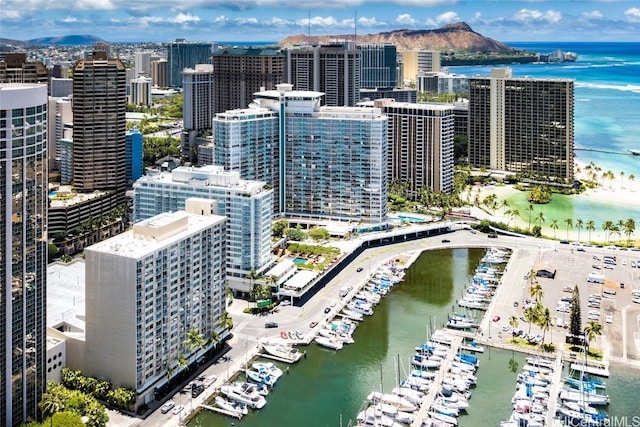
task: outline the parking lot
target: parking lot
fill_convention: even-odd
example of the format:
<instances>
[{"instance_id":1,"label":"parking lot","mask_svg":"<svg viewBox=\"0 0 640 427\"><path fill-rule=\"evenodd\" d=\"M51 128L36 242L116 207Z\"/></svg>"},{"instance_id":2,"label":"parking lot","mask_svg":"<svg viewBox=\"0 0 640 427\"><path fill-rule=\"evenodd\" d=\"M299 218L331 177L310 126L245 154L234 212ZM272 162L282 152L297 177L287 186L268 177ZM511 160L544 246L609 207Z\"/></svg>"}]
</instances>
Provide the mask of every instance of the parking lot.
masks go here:
<instances>
[{"instance_id":1,"label":"parking lot","mask_svg":"<svg viewBox=\"0 0 640 427\"><path fill-rule=\"evenodd\" d=\"M528 332L529 325L524 319L524 310L531 297L529 293L530 283L527 277L530 270L542 267L555 271L555 278L536 277L543 290L542 304L550 309L554 317L553 326L546 334L546 341L552 341L561 347L568 331L571 292L577 284L579 291L583 330L590 319L598 321L603 327L603 335L592 345L608 350L611 357L627 360L640 360L640 326L640 251L633 251L607 248L583 247L577 248L571 245L558 244L548 247L533 247L525 245L514 250L511 261L503 279L503 285L488 317L501 316L499 331L491 331L489 326L489 334L504 333L510 317L514 314L519 320L518 328ZM533 324L530 335L542 335L541 329Z\"/></svg>"}]
</instances>

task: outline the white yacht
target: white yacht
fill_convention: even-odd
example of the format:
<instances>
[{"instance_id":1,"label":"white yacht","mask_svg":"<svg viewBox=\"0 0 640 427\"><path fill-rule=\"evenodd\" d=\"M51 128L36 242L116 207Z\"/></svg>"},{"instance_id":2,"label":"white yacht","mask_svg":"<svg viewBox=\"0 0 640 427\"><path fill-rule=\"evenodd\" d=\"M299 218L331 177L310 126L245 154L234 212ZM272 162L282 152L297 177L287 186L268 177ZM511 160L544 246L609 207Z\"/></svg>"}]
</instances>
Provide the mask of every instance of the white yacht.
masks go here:
<instances>
[{"instance_id":1,"label":"white yacht","mask_svg":"<svg viewBox=\"0 0 640 427\"><path fill-rule=\"evenodd\" d=\"M289 345L284 344L280 343L270 343L266 342L262 344L262 346L264 351L272 356L276 357L285 361L289 363L293 363L299 361L303 354L297 349Z\"/></svg>"},{"instance_id":2,"label":"white yacht","mask_svg":"<svg viewBox=\"0 0 640 427\"><path fill-rule=\"evenodd\" d=\"M252 384L244 382L245 383L237 383L224 385L220 388L222 393L232 400L241 402L246 404L253 409L260 409L264 407L266 403L266 399L262 395L258 393L257 388Z\"/></svg>"}]
</instances>

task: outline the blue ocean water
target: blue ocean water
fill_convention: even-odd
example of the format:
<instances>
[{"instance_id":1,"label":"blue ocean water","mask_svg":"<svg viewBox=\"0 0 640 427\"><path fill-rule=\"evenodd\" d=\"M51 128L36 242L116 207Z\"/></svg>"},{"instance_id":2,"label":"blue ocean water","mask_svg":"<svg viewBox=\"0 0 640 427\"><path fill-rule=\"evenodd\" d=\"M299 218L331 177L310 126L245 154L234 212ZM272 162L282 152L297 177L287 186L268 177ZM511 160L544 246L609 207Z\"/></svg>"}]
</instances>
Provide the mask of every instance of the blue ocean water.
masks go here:
<instances>
[{"instance_id":1,"label":"blue ocean water","mask_svg":"<svg viewBox=\"0 0 640 427\"><path fill-rule=\"evenodd\" d=\"M569 78L575 80L575 142L577 161L585 164L592 161L605 170L611 170L618 176L622 170L627 177L631 173L640 179L640 156L630 156L627 150L634 149L640 151L640 43L604 42L600 43L588 42L514 42L507 45L514 47L541 53L548 53L557 49L574 52L579 56L576 62L548 64L505 64L512 69L514 77L530 76L540 78ZM467 67L449 67L449 71L469 76L480 75L489 75L492 66L469 66ZM625 154L613 154L582 150L580 148L611 151Z\"/></svg>"}]
</instances>

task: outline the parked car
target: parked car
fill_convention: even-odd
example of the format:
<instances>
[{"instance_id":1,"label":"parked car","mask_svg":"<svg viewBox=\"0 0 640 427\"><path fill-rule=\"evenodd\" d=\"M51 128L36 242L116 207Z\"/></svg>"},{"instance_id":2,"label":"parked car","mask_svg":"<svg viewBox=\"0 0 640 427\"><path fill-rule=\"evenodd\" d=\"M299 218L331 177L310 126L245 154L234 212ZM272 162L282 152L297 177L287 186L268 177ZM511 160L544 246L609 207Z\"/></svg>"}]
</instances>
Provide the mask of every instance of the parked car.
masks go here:
<instances>
[{"instance_id":1,"label":"parked car","mask_svg":"<svg viewBox=\"0 0 640 427\"><path fill-rule=\"evenodd\" d=\"M441 243L450 243L450 240L448 239L443 239L442 238Z\"/></svg>"},{"instance_id":2,"label":"parked car","mask_svg":"<svg viewBox=\"0 0 640 427\"><path fill-rule=\"evenodd\" d=\"M362 272L363 271L363 267L358 267L356 271L358 272Z\"/></svg>"},{"instance_id":3,"label":"parked car","mask_svg":"<svg viewBox=\"0 0 640 427\"><path fill-rule=\"evenodd\" d=\"M175 404L171 399L161 406L161 413L164 414L165 414L171 410L175 405Z\"/></svg>"},{"instance_id":4,"label":"parked car","mask_svg":"<svg viewBox=\"0 0 640 427\"><path fill-rule=\"evenodd\" d=\"M498 237L497 233L492 233L488 235L488 238L498 238Z\"/></svg>"},{"instance_id":5,"label":"parked car","mask_svg":"<svg viewBox=\"0 0 640 427\"><path fill-rule=\"evenodd\" d=\"M331 308L330 307L327 307L324 309L324 313L327 314L331 311Z\"/></svg>"},{"instance_id":6,"label":"parked car","mask_svg":"<svg viewBox=\"0 0 640 427\"><path fill-rule=\"evenodd\" d=\"M174 415L178 415L184 408L184 405L180 404L180 405L174 407L172 412Z\"/></svg>"},{"instance_id":7,"label":"parked car","mask_svg":"<svg viewBox=\"0 0 640 427\"><path fill-rule=\"evenodd\" d=\"M276 328L278 327L278 323L276 322L270 321L265 323L265 328Z\"/></svg>"},{"instance_id":8,"label":"parked car","mask_svg":"<svg viewBox=\"0 0 640 427\"><path fill-rule=\"evenodd\" d=\"M566 286L563 288L563 292L567 292L572 293L573 291L573 287L569 286Z\"/></svg>"}]
</instances>

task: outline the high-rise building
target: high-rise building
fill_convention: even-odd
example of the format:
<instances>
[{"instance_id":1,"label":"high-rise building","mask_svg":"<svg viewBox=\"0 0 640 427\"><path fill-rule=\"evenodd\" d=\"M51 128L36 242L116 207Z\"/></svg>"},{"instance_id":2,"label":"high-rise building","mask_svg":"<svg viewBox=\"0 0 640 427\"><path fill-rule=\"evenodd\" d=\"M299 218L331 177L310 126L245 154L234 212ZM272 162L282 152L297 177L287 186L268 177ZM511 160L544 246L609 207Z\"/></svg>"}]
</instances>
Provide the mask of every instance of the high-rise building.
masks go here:
<instances>
[{"instance_id":1,"label":"high-rise building","mask_svg":"<svg viewBox=\"0 0 640 427\"><path fill-rule=\"evenodd\" d=\"M469 161L472 166L496 170L534 175L539 178L573 180L574 168L574 82L569 79L529 78L513 78L510 69L492 69L490 77L474 77L469 79L469 132L468 145Z\"/></svg>"},{"instance_id":2,"label":"high-rise building","mask_svg":"<svg viewBox=\"0 0 640 427\"><path fill-rule=\"evenodd\" d=\"M71 95L73 91L73 79L67 78L58 78L52 77L50 83L50 97L67 97Z\"/></svg>"},{"instance_id":3,"label":"high-rise building","mask_svg":"<svg viewBox=\"0 0 640 427\"><path fill-rule=\"evenodd\" d=\"M0 62L0 83L39 83L48 84L49 74L45 64L40 61L27 61L26 53L7 53Z\"/></svg>"},{"instance_id":4,"label":"high-rise building","mask_svg":"<svg viewBox=\"0 0 640 427\"><path fill-rule=\"evenodd\" d=\"M168 86L168 61L165 59L159 59L156 61L151 61L151 70L152 86L157 87L163 88Z\"/></svg>"},{"instance_id":5,"label":"high-rise building","mask_svg":"<svg viewBox=\"0 0 640 427\"><path fill-rule=\"evenodd\" d=\"M213 65L209 64L198 64L193 68L185 68L182 75L183 101L183 125L185 130L196 130L211 129L213 114Z\"/></svg>"},{"instance_id":6,"label":"high-rise building","mask_svg":"<svg viewBox=\"0 0 640 427\"><path fill-rule=\"evenodd\" d=\"M215 202L208 200L188 200L186 211L160 214L135 224L132 230L86 248L86 298L85 305L86 315L85 372L93 377L108 378L116 386L130 387L137 392L137 406L153 402L155 392L183 369L179 362L181 354L191 364L217 344L217 337L224 338L225 328L219 321L225 308L225 218L214 214ZM194 333L201 336L206 344L202 347L189 347L188 336Z\"/></svg>"},{"instance_id":7,"label":"high-rise building","mask_svg":"<svg viewBox=\"0 0 640 427\"><path fill-rule=\"evenodd\" d=\"M2 344L0 349L0 417L4 424L17 426L39 417L38 404L46 387L46 316L47 218L48 193L47 182L47 84L16 84L0 84L0 168L0 212L0 240L2 244L0 250L0 285L2 297L0 301L0 329L2 333Z\"/></svg>"},{"instance_id":8,"label":"high-rise building","mask_svg":"<svg viewBox=\"0 0 640 427\"><path fill-rule=\"evenodd\" d=\"M271 228L273 197L273 190L267 188L265 182L243 180L237 171L226 171L220 166L207 166L199 168L181 166L169 172L150 171L134 183L134 223L165 212L171 212L184 209L186 198L205 198L217 201L217 214L228 217L226 242L227 274L230 288L236 291L249 292L249 284L244 279L251 270L261 273L272 262L271 247Z\"/></svg>"},{"instance_id":9,"label":"high-rise building","mask_svg":"<svg viewBox=\"0 0 640 427\"><path fill-rule=\"evenodd\" d=\"M183 128L181 146L182 157L194 161L195 161L196 146L203 144L206 139L202 137L209 134L212 126L213 108L213 65L209 64L198 64L193 68L185 68L183 71Z\"/></svg>"},{"instance_id":10,"label":"high-rise building","mask_svg":"<svg viewBox=\"0 0 640 427\"><path fill-rule=\"evenodd\" d=\"M172 87L180 87L182 83L182 73L185 68L193 68L198 64L211 64L211 57L212 43L188 43L184 41L176 41L168 44L167 52L168 70L168 85Z\"/></svg>"},{"instance_id":11,"label":"high-rise building","mask_svg":"<svg viewBox=\"0 0 640 427\"><path fill-rule=\"evenodd\" d=\"M331 45L309 46L297 47L286 50L286 57L285 80L299 91L312 91L325 93L324 104L328 106L355 106L359 100L360 93L361 61L361 54L360 50L353 48L351 43L337 43Z\"/></svg>"},{"instance_id":12,"label":"high-rise building","mask_svg":"<svg viewBox=\"0 0 640 427\"><path fill-rule=\"evenodd\" d=\"M126 185L125 160L126 106L127 102L125 68L120 59L109 59L97 51L92 59L78 61L74 68L73 95L72 99L74 130L74 150L73 155L74 183L77 190L81 192L91 192L95 190L115 190L124 192Z\"/></svg>"},{"instance_id":13,"label":"high-rise building","mask_svg":"<svg viewBox=\"0 0 640 427\"><path fill-rule=\"evenodd\" d=\"M72 104L70 97L61 97L59 98L49 97L48 108L48 148L49 170L59 170L59 165L57 160L59 157L57 150L58 141L64 137L64 132L65 128L72 128L73 114L71 106Z\"/></svg>"},{"instance_id":14,"label":"high-rise building","mask_svg":"<svg viewBox=\"0 0 640 427\"><path fill-rule=\"evenodd\" d=\"M267 181L275 190L275 214L298 218L323 218L359 222L378 225L386 222L387 171L386 166L387 147L386 118L378 109L351 107L321 107L322 92L294 91L290 84L280 84L276 90L257 92L251 108L218 114L214 120L215 161L227 169L237 170L242 176Z\"/></svg>"},{"instance_id":15,"label":"high-rise building","mask_svg":"<svg viewBox=\"0 0 640 427\"><path fill-rule=\"evenodd\" d=\"M435 96L443 94L460 94L466 97L469 91L467 76L463 75L453 74L446 72L431 72L418 75L416 85L419 92L428 92L432 95Z\"/></svg>"},{"instance_id":16,"label":"high-rise building","mask_svg":"<svg viewBox=\"0 0 640 427\"><path fill-rule=\"evenodd\" d=\"M275 89L276 85L284 82L285 55L278 47L226 47L214 51L212 59L214 76L213 80L214 88L213 92L214 98L213 112L217 113L246 108L252 102L254 93L263 90L270 90Z\"/></svg>"},{"instance_id":17,"label":"high-rise building","mask_svg":"<svg viewBox=\"0 0 640 427\"><path fill-rule=\"evenodd\" d=\"M145 76L133 79L130 82L130 87L129 102L136 105L143 106L152 106L151 83L152 82L151 78Z\"/></svg>"},{"instance_id":18,"label":"high-rise building","mask_svg":"<svg viewBox=\"0 0 640 427\"><path fill-rule=\"evenodd\" d=\"M416 82L418 74L420 75L431 72L440 72L440 51L418 50L404 50L400 52L402 59L403 80L406 81Z\"/></svg>"},{"instance_id":19,"label":"high-rise building","mask_svg":"<svg viewBox=\"0 0 640 427\"><path fill-rule=\"evenodd\" d=\"M389 180L408 184L407 192L416 199L424 188L436 192L449 192L453 189L454 155L453 146L454 130L454 117L453 106L447 105L405 103L393 102L389 100L374 101L374 106L381 107L383 112L388 118L388 136L389 140L388 153L388 170Z\"/></svg>"},{"instance_id":20,"label":"high-rise building","mask_svg":"<svg viewBox=\"0 0 640 427\"><path fill-rule=\"evenodd\" d=\"M135 53L135 78L142 77L151 77L151 52L145 51L140 51Z\"/></svg>"},{"instance_id":21,"label":"high-rise building","mask_svg":"<svg viewBox=\"0 0 640 427\"><path fill-rule=\"evenodd\" d=\"M126 175L127 183L130 185L142 176L143 170L143 136L137 128L134 128L126 133Z\"/></svg>"},{"instance_id":22,"label":"high-rise building","mask_svg":"<svg viewBox=\"0 0 640 427\"><path fill-rule=\"evenodd\" d=\"M397 86L397 50L395 45L389 44L363 44L357 46L361 56L361 69L360 88L392 88Z\"/></svg>"}]
</instances>

